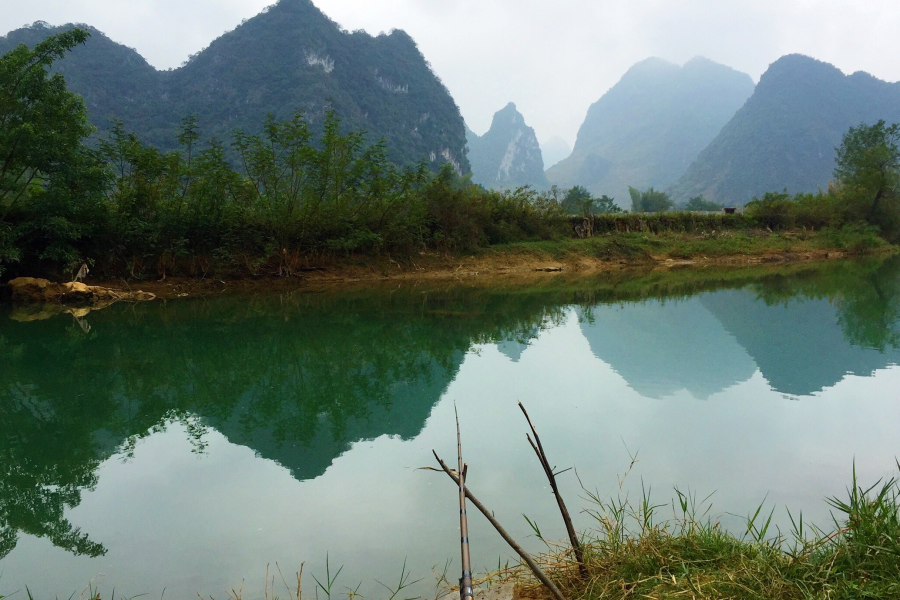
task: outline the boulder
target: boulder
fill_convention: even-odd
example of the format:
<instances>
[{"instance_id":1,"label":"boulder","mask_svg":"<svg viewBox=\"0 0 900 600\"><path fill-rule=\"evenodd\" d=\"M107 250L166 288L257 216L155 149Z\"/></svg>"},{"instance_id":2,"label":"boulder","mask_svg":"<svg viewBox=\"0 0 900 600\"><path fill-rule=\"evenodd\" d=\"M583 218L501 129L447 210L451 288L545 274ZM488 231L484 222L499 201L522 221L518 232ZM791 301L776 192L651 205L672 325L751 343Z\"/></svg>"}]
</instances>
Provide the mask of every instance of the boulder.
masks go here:
<instances>
[{"instance_id":1,"label":"boulder","mask_svg":"<svg viewBox=\"0 0 900 600\"><path fill-rule=\"evenodd\" d=\"M155 299L155 294L140 291L134 292L113 290L97 286L89 286L80 282L54 283L44 279L25 277L21 277L12 280L7 284L11 299L14 303L25 304L56 304L70 306L83 306L97 308L111 304L118 301L149 301Z\"/></svg>"}]
</instances>

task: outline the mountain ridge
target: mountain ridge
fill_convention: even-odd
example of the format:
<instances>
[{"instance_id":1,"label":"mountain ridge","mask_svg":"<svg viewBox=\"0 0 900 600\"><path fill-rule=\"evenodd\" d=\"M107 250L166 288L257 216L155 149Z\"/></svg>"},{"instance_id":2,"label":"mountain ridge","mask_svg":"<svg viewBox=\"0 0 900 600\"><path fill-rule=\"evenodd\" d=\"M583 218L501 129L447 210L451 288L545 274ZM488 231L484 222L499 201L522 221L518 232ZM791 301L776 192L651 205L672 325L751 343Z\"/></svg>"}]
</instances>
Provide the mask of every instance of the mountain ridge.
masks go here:
<instances>
[{"instance_id":1,"label":"mountain ridge","mask_svg":"<svg viewBox=\"0 0 900 600\"><path fill-rule=\"evenodd\" d=\"M511 189L528 185L541 190L549 188L549 184L544 173L544 166L541 149L533 129L526 124L524 117L517 109L515 103L511 102L493 116L491 127L483 136L479 136L467 128L468 157L471 165L473 176L472 181L487 188L502 189Z\"/></svg>"},{"instance_id":2,"label":"mountain ridge","mask_svg":"<svg viewBox=\"0 0 900 600\"><path fill-rule=\"evenodd\" d=\"M697 57L680 66L657 57L652 57L634 64L614 86L589 108L571 155L546 171L550 182L565 187L583 185L596 195L607 194L624 204L628 197L628 186L665 188L675 182L753 92L754 85L750 76L702 57Z\"/></svg>"},{"instance_id":3,"label":"mountain ridge","mask_svg":"<svg viewBox=\"0 0 900 600\"><path fill-rule=\"evenodd\" d=\"M671 190L677 201L701 194L711 201L740 205L769 191L811 192L828 187L834 167L835 150L850 127L883 119L900 122L900 83L884 82L860 70L848 76L831 64L800 54L789 54L773 62L762 76L752 96L699 155Z\"/></svg>"},{"instance_id":4,"label":"mountain ridge","mask_svg":"<svg viewBox=\"0 0 900 600\"><path fill-rule=\"evenodd\" d=\"M322 123L326 111L333 106L347 128L366 130L370 144L385 138L390 160L402 165L413 165L424 159L435 168L448 161L461 172L467 172L464 123L456 103L408 34L399 29L373 36L361 31L345 32L308 0L282 0L221 36L175 70L158 71L134 50L116 42L95 28L87 26L93 37L58 63L57 70L64 75L71 90L84 96L91 120L101 133L110 130L110 116L119 119L143 140L166 151L174 148L181 119L190 114L197 116L204 136L227 141L235 128L259 133L268 114L283 120L300 110L314 127ZM51 35L77 26L72 24L52 28L40 22L30 27L15 30L0 39L0 53L22 42L32 46Z\"/></svg>"}]
</instances>

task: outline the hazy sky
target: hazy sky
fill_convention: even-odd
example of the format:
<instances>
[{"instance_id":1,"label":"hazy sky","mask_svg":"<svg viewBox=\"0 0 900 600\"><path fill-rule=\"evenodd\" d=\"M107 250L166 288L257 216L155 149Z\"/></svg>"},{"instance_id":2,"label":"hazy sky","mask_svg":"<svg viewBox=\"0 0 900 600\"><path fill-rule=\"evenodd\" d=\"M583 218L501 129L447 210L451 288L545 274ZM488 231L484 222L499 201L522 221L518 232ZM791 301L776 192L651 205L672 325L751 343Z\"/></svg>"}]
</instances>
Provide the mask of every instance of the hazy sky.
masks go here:
<instances>
[{"instance_id":1,"label":"hazy sky","mask_svg":"<svg viewBox=\"0 0 900 600\"><path fill-rule=\"evenodd\" d=\"M887 0L339 0L313 0L317 6L346 29L364 29L374 34L399 27L410 33L454 97L472 130L482 134L489 126L492 114L512 100L542 141L556 134L572 144L589 105L598 99L635 62L654 55L680 64L699 54L748 73L757 80L770 63L786 53L800 52L832 63L848 73L862 69L889 81L900 80L900 57L896 41L900 25L900 2ZM0 0L0 29L3 33L40 19L53 24L80 22L91 24L119 42L135 48L157 68L176 67L215 38L261 10L274 0Z\"/></svg>"}]
</instances>

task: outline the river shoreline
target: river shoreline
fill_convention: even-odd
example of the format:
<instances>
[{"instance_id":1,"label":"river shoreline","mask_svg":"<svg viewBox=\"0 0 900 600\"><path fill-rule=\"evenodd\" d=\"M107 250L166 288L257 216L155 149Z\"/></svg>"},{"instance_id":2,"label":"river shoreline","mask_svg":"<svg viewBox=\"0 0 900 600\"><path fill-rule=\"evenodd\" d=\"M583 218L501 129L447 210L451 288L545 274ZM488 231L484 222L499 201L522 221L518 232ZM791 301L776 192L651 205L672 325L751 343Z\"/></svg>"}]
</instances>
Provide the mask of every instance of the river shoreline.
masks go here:
<instances>
[{"instance_id":1,"label":"river shoreline","mask_svg":"<svg viewBox=\"0 0 900 600\"><path fill-rule=\"evenodd\" d=\"M222 269L195 276L159 277L151 275L122 278L88 278L85 283L125 295L143 291L163 300L216 295L228 293L348 291L384 287L454 284L482 288L546 284L560 280L574 280L609 274L614 277L643 276L649 272L723 270L754 268L778 268L860 257L894 254L900 249L878 238L857 239L852 237L807 231L781 232L750 231L746 232L722 232L716 235L623 233L585 238L493 246L467 255L426 251L413 256L351 256L323 258L290 272L273 267L253 273Z\"/></svg>"},{"instance_id":2,"label":"river shoreline","mask_svg":"<svg viewBox=\"0 0 900 600\"><path fill-rule=\"evenodd\" d=\"M99 280L94 284L113 289L149 292L164 300L227 293L347 290L395 285L452 284L480 287L539 284L560 278L573 279L612 273L620 275L680 269L702 270L716 268L779 267L895 253L899 248L890 244L859 250L850 250L828 243L817 234L799 238L789 234L771 234L765 237L741 236L741 252L730 251L728 246L697 236L642 236L645 241L662 242L656 252L617 248L618 252L609 252L609 246L620 246L624 235L584 240L566 240L562 243L538 242L488 248L475 254L457 255L448 253L424 252L413 258L370 257L338 258L290 275L171 277L158 280ZM685 242L698 246L697 250L684 249Z\"/></svg>"}]
</instances>

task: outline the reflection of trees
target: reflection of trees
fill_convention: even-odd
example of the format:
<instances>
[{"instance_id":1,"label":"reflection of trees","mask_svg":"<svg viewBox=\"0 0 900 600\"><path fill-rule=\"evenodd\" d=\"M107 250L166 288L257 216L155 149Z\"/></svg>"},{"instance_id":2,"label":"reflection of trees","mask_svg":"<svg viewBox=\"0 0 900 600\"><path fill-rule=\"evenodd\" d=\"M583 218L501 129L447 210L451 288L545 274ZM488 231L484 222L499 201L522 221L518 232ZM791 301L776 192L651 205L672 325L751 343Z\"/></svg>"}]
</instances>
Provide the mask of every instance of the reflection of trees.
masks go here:
<instances>
[{"instance_id":1,"label":"reflection of trees","mask_svg":"<svg viewBox=\"0 0 900 600\"><path fill-rule=\"evenodd\" d=\"M850 343L877 349L883 352L889 348L900 349L900 284L899 261L895 260L863 275L864 285L855 286L836 301L840 309L839 322Z\"/></svg>"},{"instance_id":2,"label":"reflection of trees","mask_svg":"<svg viewBox=\"0 0 900 600\"><path fill-rule=\"evenodd\" d=\"M43 537L72 552L96 557L105 551L65 519L65 510L79 504L81 492L96 485L98 464L117 452L127 452L136 440L175 418L186 424L199 451L205 426L215 428L226 437L286 466L298 480L319 476L352 442L387 434L410 438L418 434L472 344L512 340L525 343L562 318L568 306L685 296L721 288L742 288L753 282L774 301L797 294L821 295L847 305L848 314L859 315L859 324L848 319L847 336L861 335L870 340L877 331L866 333L867 318L889 324L896 313L897 284L890 279L888 266L843 271L813 270L772 275L767 271L653 272L637 277L614 274L592 281L555 279L539 288L505 290L422 290L418 288L381 292L229 298L115 307L89 315L92 328L89 334L63 316L41 322L17 323L0 318L0 558L11 551L20 532ZM879 292L855 291L861 273L879 274Z\"/></svg>"},{"instance_id":3,"label":"reflection of trees","mask_svg":"<svg viewBox=\"0 0 900 600\"><path fill-rule=\"evenodd\" d=\"M797 296L830 300L838 308L838 322L847 341L854 345L876 349L883 352L890 348L900 349L900 255L884 260L877 260L837 263L819 271L792 277L773 277L762 280L758 286L759 296L768 303L785 302Z\"/></svg>"},{"instance_id":4,"label":"reflection of trees","mask_svg":"<svg viewBox=\"0 0 900 600\"><path fill-rule=\"evenodd\" d=\"M115 452L128 452L135 440L175 419L187 424L201 450L203 425L216 427L234 443L245 445L284 464L299 479L317 476L354 441L386 434L412 437L418 433L473 341L532 335L548 315L558 318L562 309L548 309L540 296L434 297L368 294L330 299L311 296L248 298L118 307L90 315L92 330L87 334L63 318L27 323L0 322L0 350L5 366L0 372L0 557L13 550L19 532L40 536L73 553L97 556L106 551L65 520L65 509L79 505L81 491L95 486L97 466Z\"/></svg>"},{"instance_id":5,"label":"reflection of trees","mask_svg":"<svg viewBox=\"0 0 900 600\"><path fill-rule=\"evenodd\" d=\"M90 432L78 427L78 414L71 411L72 407L38 398L35 385L10 384L0 399L0 560L16 546L17 531L47 538L56 546L77 555L100 556L106 552L101 544L94 542L65 519L64 509L79 505L82 490L92 488L96 483L95 472L98 462L91 451ZM74 439L86 433L89 437L73 444ZM15 371L16 361L9 365Z\"/></svg>"}]
</instances>

